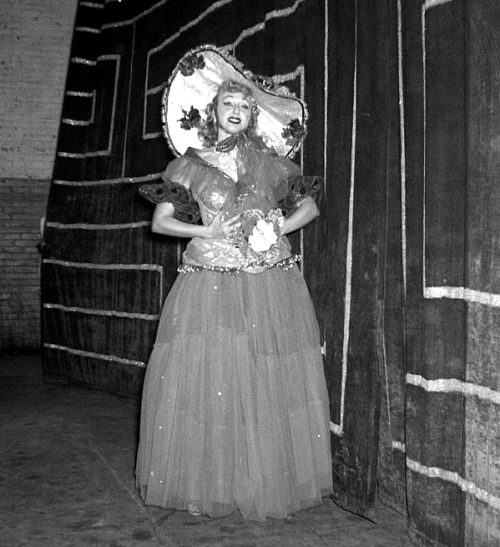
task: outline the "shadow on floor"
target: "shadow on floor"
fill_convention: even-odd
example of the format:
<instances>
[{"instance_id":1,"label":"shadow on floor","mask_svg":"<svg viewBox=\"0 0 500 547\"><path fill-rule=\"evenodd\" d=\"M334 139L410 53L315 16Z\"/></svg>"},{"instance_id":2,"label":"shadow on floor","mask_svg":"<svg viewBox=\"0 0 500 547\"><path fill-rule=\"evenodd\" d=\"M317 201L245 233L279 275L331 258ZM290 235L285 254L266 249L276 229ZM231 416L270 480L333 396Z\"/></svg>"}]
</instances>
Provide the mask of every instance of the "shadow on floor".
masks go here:
<instances>
[{"instance_id":1,"label":"shadow on floor","mask_svg":"<svg viewBox=\"0 0 500 547\"><path fill-rule=\"evenodd\" d=\"M318 507L299 512L285 521L269 520L265 523L245 522L237 513L222 519L195 518L185 513L145 507L134 490L133 475L137 435L138 405L135 401L77 387L43 384L39 356L0 355L0 531L0 547L154 547L158 546L181 547L213 546L232 547L317 547L322 546L353 547L379 547L409 546L404 518L388 509L380 508L380 525L340 509L329 500Z\"/></svg>"}]
</instances>

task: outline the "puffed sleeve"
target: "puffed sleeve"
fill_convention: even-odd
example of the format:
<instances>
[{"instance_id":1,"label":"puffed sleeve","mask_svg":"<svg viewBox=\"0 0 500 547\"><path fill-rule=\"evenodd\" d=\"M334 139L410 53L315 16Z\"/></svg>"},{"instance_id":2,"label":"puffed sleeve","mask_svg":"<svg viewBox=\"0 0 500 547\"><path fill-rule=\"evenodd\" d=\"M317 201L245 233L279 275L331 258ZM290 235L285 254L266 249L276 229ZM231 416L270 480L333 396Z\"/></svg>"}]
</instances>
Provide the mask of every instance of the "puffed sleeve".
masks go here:
<instances>
[{"instance_id":1,"label":"puffed sleeve","mask_svg":"<svg viewBox=\"0 0 500 547\"><path fill-rule=\"evenodd\" d=\"M310 197L318 201L321 195L321 190L323 186L323 178L318 176L303 176L300 171L300 167L288 158L274 157L273 165L267 172L274 172L274 178L275 182L271 182L273 192L277 205L282 211L285 217L290 215L301 203L305 198Z\"/></svg>"},{"instance_id":2,"label":"puffed sleeve","mask_svg":"<svg viewBox=\"0 0 500 547\"><path fill-rule=\"evenodd\" d=\"M294 175L286 178L287 189L286 194L280 199L278 201L277 205L283 212L284 216L287 216L295 210L306 197L311 197L318 202L320 198L324 179L318 176L312 176Z\"/></svg>"},{"instance_id":3,"label":"puffed sleeve","mask_svg":"<svg viewBox=\"0 0 500 547\"><path fill-rule=\"evenodd\" d=\"M199 222L200 218L200 212L199 207L194 198L191 189L192 185L196 183L196 170L188 158L179 158L169 163L162 177L163 182L142 185L139 189L140 195L155 204L166 202L171 202L174 206L174 217L184 222L195 224Z\"/></svg>"}]
</instances>

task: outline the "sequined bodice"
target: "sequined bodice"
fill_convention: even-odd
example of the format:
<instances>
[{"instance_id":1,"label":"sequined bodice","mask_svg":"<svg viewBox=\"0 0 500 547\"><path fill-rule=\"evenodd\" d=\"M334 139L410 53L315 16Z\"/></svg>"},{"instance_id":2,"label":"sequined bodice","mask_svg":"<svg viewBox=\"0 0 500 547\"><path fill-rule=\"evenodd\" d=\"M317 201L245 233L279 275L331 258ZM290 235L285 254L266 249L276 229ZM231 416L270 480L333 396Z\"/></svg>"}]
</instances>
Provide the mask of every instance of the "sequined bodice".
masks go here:
<instances>
[{"instance_id":1,"label":"sequined bodice","mask_svg":"<svg viewBox=\"0 0 500 547\"><path fill-rule=\"evenodd\" d=\"M210 224L215 216L221 211L228 196L228 192L220 189L206 189L198 194L198 205L199 203L203 223L206 225Z\"/></svg>"},{"instance_id":2,"label":"sequined bodice","mask_svg":"<svg viewBox=\"0 0 500 547\"><path fill-rule=\"evenodd\" d=\"M199 204L203 223L207 225L211 223L213 219L223 208L227 201L236 199L235 187L237 183L238 175L236 162L237 158L235 149L232 153L217 153L212 150L207 150L201 159L205 162L206 170L212 175L208 181L202 183L196 195L196 199Z\"/></svg>"},{"instance_id":3,"label":"sequined bodice","mask_svg":"<svg viewBox=\"0 0 500 547\"><path fill-rule=\"evenodd\" d=\"M218 158L211 150L200 152L190 148L185 156L179 159L179 163L174 165L177 171L172 168L171 179L182 183L185 176L194 198L199 205L203 224L210 225L217 215L222 212L225 219L250 211L259 211L263 216L276 207L276 190L282 182L286 183L286 177L297 167L288 160L276 159L268 155L264 157L253 155L250 163L246 155L242 161L239 150L233 165L222 166ZM183 255L183 263L187 265L207 267L218 267L242 269L255 262L255 256L249 256L247 251L233 241L225 239L195 237L189 243ZM267 264L276 263L291 256L290 245L286 237L279 237L277 241L260 259ZM236 178L229 176L230 172L236 172Z\"/></svg>"}]
</instances>

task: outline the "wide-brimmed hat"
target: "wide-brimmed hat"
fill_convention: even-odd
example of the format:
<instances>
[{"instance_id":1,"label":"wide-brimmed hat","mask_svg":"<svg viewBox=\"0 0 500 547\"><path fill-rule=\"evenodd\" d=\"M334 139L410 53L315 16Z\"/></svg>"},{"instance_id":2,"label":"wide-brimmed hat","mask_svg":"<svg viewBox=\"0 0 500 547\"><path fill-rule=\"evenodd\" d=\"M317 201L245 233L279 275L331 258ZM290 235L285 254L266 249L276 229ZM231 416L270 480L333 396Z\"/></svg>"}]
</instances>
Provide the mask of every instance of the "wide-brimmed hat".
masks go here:
<instances>
[{"instance_id":1,"label":"wide-brimmed hat","mask_svg":"<svg viewBox=\"0 0 500 547\"><path fill-rule=\"evenodd\" d=\"M284 86L277 83L271 78L258 76L243 68L242 64L226 52L212 45L203 45L187 52L177 64L170 77L163 96L162 107L162 116L165 135L170 146L175 155L182 156L189 147L200 148L202 143L198 135L198 126L200 119L205 117L205 108L213 100L221 83L227 80L234 80L250 88L258 108L258 132L268 147L272 148L281 156L292 156L299 148L306 134L307 110L305 103Z\"/></svg>"}]
</instances>

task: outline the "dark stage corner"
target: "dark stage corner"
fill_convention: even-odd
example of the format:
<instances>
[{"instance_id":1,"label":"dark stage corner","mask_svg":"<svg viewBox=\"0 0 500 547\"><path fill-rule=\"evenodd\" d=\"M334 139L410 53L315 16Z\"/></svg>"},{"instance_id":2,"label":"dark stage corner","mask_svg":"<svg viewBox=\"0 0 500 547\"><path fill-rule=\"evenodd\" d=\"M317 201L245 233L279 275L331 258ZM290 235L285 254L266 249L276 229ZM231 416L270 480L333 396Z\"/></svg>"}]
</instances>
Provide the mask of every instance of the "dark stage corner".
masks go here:
<instances>
[{"instance_id":1,"label":"dark stage corner","mask_svg":"<svg viewBox=\"0 0 500 547\"><path fill-rule=\"evenodd\" d=\"M0 357L1 466L0 547L74 547L87 546L126 547L173 546L177 547L214 546L236 547L279 546L398 547L408 545L405 518L382 506L377 509L379 524L342 510L330 501L321 506L298 513L284 521L269 520L265 523L245 522L236 514L220 519L190 516L187 512L176 512L143 506L134 488L133 476L139 403L137 399L124 398L75 386L44 383L39 355L4 355Z\"/></svg>"}]
</instances>

